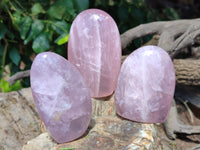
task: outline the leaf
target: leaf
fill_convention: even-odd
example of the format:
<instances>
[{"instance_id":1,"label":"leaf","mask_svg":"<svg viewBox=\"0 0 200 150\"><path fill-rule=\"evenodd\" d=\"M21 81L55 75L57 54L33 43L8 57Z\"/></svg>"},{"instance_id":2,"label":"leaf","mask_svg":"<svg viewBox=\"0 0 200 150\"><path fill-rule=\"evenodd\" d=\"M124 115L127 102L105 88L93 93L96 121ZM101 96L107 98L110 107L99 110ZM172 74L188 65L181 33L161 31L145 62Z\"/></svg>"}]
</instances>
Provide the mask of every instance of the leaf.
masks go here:
<instances>
[{"instance_id":1,"label":"leaf","mask_svg":"<svg viewBox=\"0 0 200 150\"><path fill-rule=\"evenodd\" d=\"M3 79L1 79L0 83L0 87L2 90L2 92L8 92L9 90L9 83Z\"/></svg>"},{"instance_id":2,"label":"leaf","mask_svg":"<svg viewBox=\"0 0 200 150\"><path fill-rule=\"evenodd\" d=\"M65 33L61 35L55 40L55 44L56 43L59 45L61 45L67 42L69 38L69 34L67 33Z\"/></svg>"},{"instance_id":3,"label":"leaf","mask_svg":"<svg viewBox=\"0 0 200 150\"><path fill-rule=\"evenodd\" d=\"M70 26L71 24L66 23L64 20L62 21L57 21L53 24L52 25L52 29L58 33L59 34L63 34L65 32L69 32L70 28Z\"/></svg>"},{"instance_id":4,"label":"leaf","mask_svg":"<svg viewBox=\"0 0 200 150\"><path fill-rule=\"evenodd\" d=\"M4 93L6 92L15 91L21 89L22 87L19 80L15 83L16 84L11 85L6 81L3 79L1 79L0 82L0 87Z\"/></svg>"},{"instance_id":5,"label":"leaf","mask_svg":"<svg viewBox=\"0 0 200 150\"><path fill-rule=\"evenodd\" d=\"M13 63L17 66L18 66L21 59L21 57L18 50L14 47L9 51L9 57Z\"/></svg>"},{"instance_id":6,"label":"leaf","mask_svg":"<svg viewBox=\"0 0 200 150\"><path fill-rule=\"evenodd\" d=\"M63 16L65 12L65 8L62 7L64 6L52 6L52 8L51 6L47 12L48 13L50 17L57 19L60 19L58 20L62 19Z\"/></svg>"},{"instance_id":7,"label":"leaf","mask_svg":"<svg viewBox=\"0 0 200 150\"><path fill-rule=\"evenodd\" d=\"M33 50L37 53L43 52L49 49L50 48L50 44L49 43L48 36L44 33L42 33L34 39L32 46Z\"/></svg>"},{"instance_id":8,"label":"leaf","mask_svg":"<svg viewBox=\"0 0 200 150\"><path fill-rule=\"evenodd\" d=\"M2 39L7 31L7 30L6 26L2 23L0 21L0 41Z\"/></svg>"},{"instance_id":9,"label":"leaf","mask_svg":"<svg viewBox=\"0 0 200 150\"><path fill-rule=\"evenodd\" d=\"M32 22L32 21L31 17L27 16L25 16L20 23L20 31L21 39L25 40L23 39L25 39L28 32L31 26Z\"/></svg>"},{"instance_id":10,"label":"leaf","mask_svg":"<svg viewBox=\"0 0 200 150\"><path fill-rule=\"evenodd\" d=\"M40 3L36 3L32 6L31 10L33 15L38 15L40 13L45 13L45 11L42 7Z\"/></svg>"},{"instance_id":11,"label":"leaf","mask_svg":"<svg viewBox=\"0 0 200 150\"><path fill-rule=\"evenodd\" d=\"M89 0L73 0L74 6L78 13L80 13L80 12L89 8Z\"/></svg>"},{"instance_id":12,"label":"leaf","mask_svg":"<svg viewBox=\"0 0 200 150\"><path fill-rule=\"evenodd\" d=\"M48 30L43 33L46 34L47 37L49 41L52 41L53 37L53 30Z\"/></svg>"},{"instance_id":13,"label":"leaf","mask_svg":"<svg viewBox=\"0 0 200 150\"><path fill-rule=\"evenodd\" d=\"M73 4L72 0L58 0L54 2L50 8L49 8L47 12L50 17L53 18L61 20L65 14L66 12L70 13L70 14L74 12Z\"/></svg>"},{"instance_id":14,"label":"leaf","mask_svg":"<svg viewBox=\"0 0 200 150\"><path fill-rule=\"evenodd\" d=\"M12 19L12 23L14 28L19 31L19 25L22 19L21 13L22 12L18 11L13 13L13 17L10 19Z\"/></svg>"},{"instance_id":15,"label":"leaf","mask_svg":"<svg viewBox=\"0 0 200 150\"><path fill-rule=\"evenodd\" d=\"M40 20L36 20L32 23L31 28L31 30L27 38L27 39L24 40L24 44L26 44L34 38L42 31L44 27L44 23Z\"/></svg>"},{"instance_id":16,"label":"leaf","mask_svg":"<svg viewBox=\"0 0 200 150\"><path fill-rule=\"evenodd\" d=\"M74 9L73 2L73 0L58 0L53 4L58 5L65 7L67 9Z\"/></svg>"}]
</instances>

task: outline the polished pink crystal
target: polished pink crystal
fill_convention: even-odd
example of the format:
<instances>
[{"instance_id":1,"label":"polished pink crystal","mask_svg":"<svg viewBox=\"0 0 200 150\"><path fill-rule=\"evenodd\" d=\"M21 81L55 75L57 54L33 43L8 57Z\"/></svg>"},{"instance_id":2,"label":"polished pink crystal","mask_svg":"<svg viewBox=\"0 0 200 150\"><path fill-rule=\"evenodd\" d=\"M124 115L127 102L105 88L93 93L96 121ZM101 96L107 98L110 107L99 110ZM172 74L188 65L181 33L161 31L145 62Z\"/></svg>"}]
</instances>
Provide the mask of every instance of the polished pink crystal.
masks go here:
<instances>
[{"instance_id":1,"label":"polished pink crystal","mask_svg":"<svg viewBox=\"0 0 200 150\"><path fill-rule=\"evenodd\" d=\"M66 142L71 141L81 136L87 129L90 119L92 110L91 101L89 90L86 86L83 78L78 70L64 58L54 53L50 52L44 52L36 56L32 65L31 70L31 86L32 92L36 106L40 116L51 135L58 143L62 143Z\"/></svg>"},{"instance_id":2,"label":"polished pink crystal","mask_svg":"<svg viewBox=\"0 0 200 150\"><path fill-rule=\"evenodd\" d=\"M115 100L116 110L119 115L125 118L135 121L139 122L154 123L159 123L164 122L166 118L172 102L174 93L175 85L175 73L172 61L168 54L164 50L159 47L155 46L145 46L138 49L128 56L124 62L120 71L115 92Z\"/></svg>"},{"instance_id":3,"label":"polished pink crystal","mask_svg":"<svg viewBox=\"0 0 200 150\"><path fill-rule=\"evenodd\" d=\"M76 66L83 76L89 89L90 89L90 93L92 97L103 97L108 96L112 94L116 86L117 77L120 70L121 58L121 48L120 35L117 27L113 19L105 12L101 10L95 9L90 9L85 11L84 11L77 16L74 21L71 27L70 32L68 46L68 58L70 62Z\"/></svg>"}]
</instances>

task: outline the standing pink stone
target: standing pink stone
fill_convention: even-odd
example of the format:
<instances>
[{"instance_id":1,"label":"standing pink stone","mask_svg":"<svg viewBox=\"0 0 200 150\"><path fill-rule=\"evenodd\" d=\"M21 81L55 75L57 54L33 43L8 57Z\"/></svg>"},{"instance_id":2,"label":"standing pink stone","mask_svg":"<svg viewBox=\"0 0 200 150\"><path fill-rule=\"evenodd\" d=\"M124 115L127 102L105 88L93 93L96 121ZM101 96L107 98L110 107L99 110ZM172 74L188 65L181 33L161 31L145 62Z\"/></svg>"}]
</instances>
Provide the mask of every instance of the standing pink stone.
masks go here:
<instances>
[{"instance_id":1,"label":"standing pink stone","mask_svg":"<svg viewBox=\"0 0 200 150\"><path fill-rule=\"evenodd\" d=\"M92 109L91 103L91 99L89 94L89 90L86 86L83 78L78 70L64 58L54 53L50 52L39 53L35 59L32 65L31 70L31 84L32 92L36 106L40 116L51 135L58 143L62 143L66 142L71 141L81 136L87 129L90 120Z\"/></svg>"},{"instance_id":2,"label":"standing pink stone","mask_svg":"<svg viewBox=\"0 0 200 150\"><path fill-rule=\"evenodd\" d=\"M139 122L154 123L160 123L165 121L173 99L175 86L175 73L174 69L173 64L169 56L164 50L159 47L155 46L145 46L138 49L128 56L124 62L121 69L117 83L115 94L115 102L117 113L121 116L128 119Z\"/></svg>"},{"instance_id":3,"label":"standing pink stone","mask_svg":"<svg viewBox=\"0 0 200 150\"><path fill-rule=\"evenodd\" d=\"M114 21L108 14L101 10L95 9L91 9L84 11L78 15L71 26L69 39L68 46L68 58L70 62L76 66L83 76L89 89L90 89L90 93L92 97L103 97L108 96L112 94L115 88L118 75L120 70L121 58L121 48L120 35L117 27Z\"/></svg>"}]
</instances>

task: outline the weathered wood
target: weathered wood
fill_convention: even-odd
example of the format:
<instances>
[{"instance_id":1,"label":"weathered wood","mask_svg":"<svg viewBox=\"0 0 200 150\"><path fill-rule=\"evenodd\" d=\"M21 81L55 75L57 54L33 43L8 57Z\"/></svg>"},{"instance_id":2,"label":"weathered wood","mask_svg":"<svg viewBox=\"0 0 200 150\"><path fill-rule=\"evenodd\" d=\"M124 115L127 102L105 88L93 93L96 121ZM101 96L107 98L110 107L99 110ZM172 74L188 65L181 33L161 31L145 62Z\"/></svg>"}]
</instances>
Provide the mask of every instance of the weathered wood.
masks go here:
<instances>
[{"instance_id":1,"label":"weathered wood","mask_svg":"<svg viewBox=\"0 0 200 150\"><path fill-rule=\"evenodd\" d=\"M200 126L195 126L182 124L178 119L178 114L176 106L176 104L175 100L173 100L171 109L170 110L167 118L163 125L164 125L166 134L167 134L168 138L172 139L172 140L176 139L176 133L193 134L199 134L200 130Z\"/></svg>"},{"instance_id":2,"label":"weathered wood","mask_svg":"<svg viewBox=\"0 0 200 150\"><path fill-rule=\"evenodd\" d=\"M191 85L200 85L200 59L174 59L174 61L173 61L176 74L176 82L180 84Z\"/></svg>"},{"instance_id":3,"label":"weathered wood","mask_svg":"<svg viewBox=\"0 0 200 150\"><path fill-rule=\"evenodd\" d=\"M12 85L18 80L23 78L31 76L30 75L30 70L26 70L26 71L17 72L16 74L9 78L8 82Z\"/></svg>"},{"instance_id":4,"label":"weathered wood","mask_svg":"<svg viewBox=\"0 0 200 150\"><path fill-rule=\"evenodd\" d=\"M122 48L125 49L134 39L143 37L147 35L152 35L156 34L160 35L160 37L158 42L158 46L159 46L168 52L173 59L176 56L180 53L182 49L188 46L192 46L196 41L197 36L200 34L200 19L198 18L199 19L183 20L167 21L163 21L153 22L145 24L142 24L129 30L122 34L121 35Z\"/></svg>"},{"instance_id":5,"label":"weathered wood","mask_svg":"<svg viewBox=\"0 0 200 150\"><path fill-rule=\"evenodd\" d=\"M23 89L17 92L4 93L0 93L0 149L10 150L13 149L17 149L15 150L21 149L24 144L29 140L38 135L41 133L39 116L38 116L34 105L33 100L30 89Z\"/></svg>"}]
</instances>

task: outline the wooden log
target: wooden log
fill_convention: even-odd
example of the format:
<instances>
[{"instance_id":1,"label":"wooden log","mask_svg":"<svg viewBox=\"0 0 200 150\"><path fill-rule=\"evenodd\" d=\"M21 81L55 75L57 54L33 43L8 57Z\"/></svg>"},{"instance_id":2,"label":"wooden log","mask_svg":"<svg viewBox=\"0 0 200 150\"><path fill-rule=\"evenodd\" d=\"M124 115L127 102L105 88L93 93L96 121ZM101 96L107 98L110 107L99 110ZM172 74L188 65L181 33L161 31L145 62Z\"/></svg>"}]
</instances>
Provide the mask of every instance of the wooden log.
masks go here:
<instances>
[{"instance_id":1,"label":"wooden log","mask_svg":"<svg viewBox=\"0 0 200 150\"><path fill-rule=\"evenodd\" d=\"M180 84L191 85L200 85L200 59L174 59L173 61L176 74L176 82Z\"/></svg>"}]
</instances>

